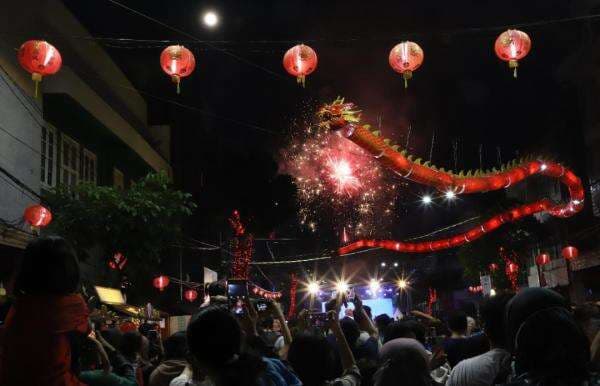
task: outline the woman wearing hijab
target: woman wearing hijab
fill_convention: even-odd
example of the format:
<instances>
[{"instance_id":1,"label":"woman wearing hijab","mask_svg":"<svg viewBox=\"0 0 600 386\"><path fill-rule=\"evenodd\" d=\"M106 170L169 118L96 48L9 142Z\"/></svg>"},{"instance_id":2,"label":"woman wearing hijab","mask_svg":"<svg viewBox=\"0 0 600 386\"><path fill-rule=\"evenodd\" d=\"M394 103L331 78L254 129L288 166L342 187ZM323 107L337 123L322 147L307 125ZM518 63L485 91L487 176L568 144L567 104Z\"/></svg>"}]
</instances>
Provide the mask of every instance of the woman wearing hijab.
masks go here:
<instances>
[{"instance_id":1,"label":"woman wearing hijab","mask_svg":"<svg viewBox=\"0 0 600 386\"><path fill-rule=\"evenodd\" d=\"M590 359L590 352L588 339L573 317L563 297L552 290L540 288L528 288L520 292L507 304L505 316L508 344L514 356L514 366L516 378L510 385L585 385L589 380L588 366Z\"/></svg>"},{"instance_id":2,"label":"woman wearing hijab","mask_svg":"<svg viewBox=\"0 0 600 386\"><path fill-rule=\"evenodd\" d=\"M375 386L393 386L401 384L403 386L430 386L431 382L430 371L429 367L430 357L421 343L414 339L410 338L398 338L389 341L383 345L380 351L380 366L374 376L374 382Z\"/></svg>"}]
</instances>

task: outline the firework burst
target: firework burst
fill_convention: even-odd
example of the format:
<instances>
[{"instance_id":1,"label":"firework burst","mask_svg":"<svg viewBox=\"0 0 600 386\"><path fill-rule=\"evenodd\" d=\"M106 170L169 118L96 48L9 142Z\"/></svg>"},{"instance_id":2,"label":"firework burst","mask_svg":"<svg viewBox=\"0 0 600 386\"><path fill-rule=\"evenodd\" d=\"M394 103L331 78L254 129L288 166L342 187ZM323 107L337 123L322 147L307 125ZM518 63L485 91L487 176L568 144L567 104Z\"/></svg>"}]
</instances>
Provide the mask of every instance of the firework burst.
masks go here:
<instances>
[{"instance_id":1,"label":"firework burst","mask_svg":"<svg viewBox=\"0 0 600 386\"><path fill-rule=\"evenodd\" d=\"M381 167L358 146L336 133L308 125L293 132L289 145L282 151L281 172L292 175L298 188L299 213L300 223L313 233L319 227L330 227L341 239L351 240L358 236L365 237L376 233L380 236L393 217L397 184L387 180Z\"/></svg>"}]
</instances>

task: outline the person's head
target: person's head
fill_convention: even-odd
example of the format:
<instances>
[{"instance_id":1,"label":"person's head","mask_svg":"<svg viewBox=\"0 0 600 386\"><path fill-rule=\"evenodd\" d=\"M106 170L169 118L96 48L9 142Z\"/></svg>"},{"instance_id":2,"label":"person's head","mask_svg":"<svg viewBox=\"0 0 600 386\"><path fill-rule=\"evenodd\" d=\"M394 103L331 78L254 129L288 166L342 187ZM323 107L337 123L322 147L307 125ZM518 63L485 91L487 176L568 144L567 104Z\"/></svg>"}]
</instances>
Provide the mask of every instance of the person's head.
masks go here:
<instances>
[{"instance_id":1,"label":"person's head","mask_svg":"<svg viewBox=\"0 0 600 386\"><path fill-rule=\"evenodd\" d=\"M261 320L260 325L263 330L272 330L273 326L273 318L271 317L265 317L265 318Z\"/></svg>"},{"instance_id":2,"label":"person's head","mask_svg":"<svg viewBox=\"0 0 600 386\"><path fill-rule=\"evenodd\" d=\"M389 315L385 314L381 314L376 317L375 317L374 321L380 333L383 332L388 325L393 322L393 320Z\"/></svg>"},{"instance_id":3,"label":"person's head","mask_svg":"<svg viewBox=\"0 0 600 386\"><path fill-rule=\"evenodd\" d=\"M541 288L528 288L523 290L510 300L506 307L505 316L508 344L515 357L515 368L518 374L526 373L529 377L539 381L550 380L556 383L575 384L584 380L587 376L587 368L590 358L590 350L589 343L584 333L571 314L563 297L552 290Z\"/></svg>"},{"instance_id":4,"label":"person's head","mask_svg":"<svg viewBox=\"0 0 600 386\"><path fill-rule=\"evenodd\" d=\"M274 319L272 323L272 331L279 332L281 331L281 324L279 320L280 319Z\"/></svg>"},{"instance_id":5,"label":"person's head","mask_svg":"<svg viewBox=\"0 0 600 386\"><path fill-rule=\"evenodd\" d=\"M187 339L185 331L180 331L173 334L166 339L163 344L165 359L185 359L187 355L188 350L187 345Z\"/></svg>"},{"instance_id":6,"label":"person's head","mask_svg":"<svg viewBox=\"0 0 600 386\"><path fill-rule=\"evenodd\" d=\"M290 346L288 354L288 360L296 373L304 385L309 386L320 386L333 377L333 369L335 368L333 348L331 346L323 336L305 333L300 333L295 337Z\"/></svg>"},{"instance_id":7,"label":"person's head","mask_svg":"<svg viewBox=\"0 0 600 386\"><path fill-rule=\"evenodd\" d=\"M350 308L346 308L344 312L345 317L353 318L354 316L354 310Z\"/></svg>"},{"instance_id":8,"label":"person's head","mask_svg":"<svg viewBox=\"0 0 600 386\"><path fill-rule=\"evenodd\" d=\"M375 386L389 386L398 385L400 381L403 386L427 386L431 385L429 365L429 356L425 349L419 342L414 339L406 338L398 338L385 343L380 350L380 360L379 368L374 376L374 382Z\"/></svg>"},{"instance_id":9,"label":"person's head","mask_svg":"<svg viewBox=\"0 0 600 386\"><path fill-rule=\"evenodd\" d=\"M75 250L65 239L55 236L48 236L34 239L27 245L21 265L16 278L15 291L18 294L39 295L43 294L62 295L73 293L78 289L80 281L80 270Z\"/></svg>"},{"instance_id":10,"label":"person's head","mask_svg":"<svg viewBox=\"0 0 600 386\"><path fill-rule=\"evenodd\" d=\"M120 352L127 358L135 358L141 353L143 345L143 336L137 331L129 331L122 334L120 341Z\"/></svg>"},{"instance_id":11,"label":"person's head","mask_svg":"<svg viewBox=\"0 0 600 386\"><path fill-rule=\"evenodd\" d=\"M492 346L498 348L504 348L507 346L506 341L506 330L504 322L504 313L506 305L512 298L515 294L507 293L500 293L489 298L480 306L480 313L484 331Z\"/></svg>"},{"instance_id":12,"label":"person's head","mask_svg":"<svg viewBox=\"0 0 600 386\"><path fill-rule=\"evenodd\" d=\"M447 322L448 328L451 332L460 335L465 335L467 331L467 316L464 312L456 311L450 315Z\"/></svg>"},{"instance_id":13,"label":"person's head","mask_svg":"<svg viewBox=\"0 0 600 386\"><path fill-rule=\"evenodd\" d=\"M340 320L340 325L343 333L350 347L354 347L360 335L360 329L358 323L353 319L349 317L345 317Z\"/></svg>"},{"instance_id":14,"label":"person's head","mask_svg":"<svg viewBox=\"0 0 600 386\"><path fill-rule=\"evenodd\" d=\"M263 371L265 366L261 358L247 353L242 352L242 331L238 322L232 313L225 308L216 306L209 306L204 308L191 320L187 330L187 339L189 351L200 369L212 376L217 386L241 385L239 386L254 384L259 375Z\"/></svg>"},{"instance_id":15,"label":"person's head","mask_svg":"<svg viewBox=\"0 0 600 386\"><path fill-rule=\"evenodd\" d=\"M406 320L404 323L411 329L415 336L415 339L424 345L426 341L426 337L427 333L426 327L419 321L415 319L409 319L411 320Z\"/></svg>"},{"instance_id":16,"label":"person's head","mask_svg":"<svg viewBox=\"0 0 600 386\"><path fill-rule=\"evenodd\" d=\"M404 321L397 321L389 324L386 328L384 334L384 338L383 342L384 344L392 340L400 338L407 338L416 339L416 335L408 323Z\"/></svg>"},{"instance_id":17,"label":"person's head","mask_svg":"<svg viewBox=\"0 0 600 386\"><path fill-rule=\"evenodd\" d=\"M477 325L476 320L472 317L471 316L467 316L467 329L466 334L467 336L471 335L474 331Z\"/></svg>"}]
</instances>

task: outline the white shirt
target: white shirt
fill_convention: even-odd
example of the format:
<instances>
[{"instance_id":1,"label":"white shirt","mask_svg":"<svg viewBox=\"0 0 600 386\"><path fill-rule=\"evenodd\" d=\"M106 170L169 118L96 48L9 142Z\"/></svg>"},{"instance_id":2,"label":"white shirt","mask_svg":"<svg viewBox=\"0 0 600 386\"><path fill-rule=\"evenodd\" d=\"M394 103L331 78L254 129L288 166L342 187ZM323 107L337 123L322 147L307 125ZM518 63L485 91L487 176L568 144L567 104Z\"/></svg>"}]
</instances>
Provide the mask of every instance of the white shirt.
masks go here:
<instances>
[{"instance_id":1,"label":"white shirt","mask_svg":"<svg viewBox=\"0 0 600 386\"><path fill-rule=\"evenodd\" d=\"M496 348L478 356L464 360L458 363L452 370L446 386L488 386L493 385L496 378L501 369L501 365L511 356L505 349Z\"/></svg>"}]
</instances>

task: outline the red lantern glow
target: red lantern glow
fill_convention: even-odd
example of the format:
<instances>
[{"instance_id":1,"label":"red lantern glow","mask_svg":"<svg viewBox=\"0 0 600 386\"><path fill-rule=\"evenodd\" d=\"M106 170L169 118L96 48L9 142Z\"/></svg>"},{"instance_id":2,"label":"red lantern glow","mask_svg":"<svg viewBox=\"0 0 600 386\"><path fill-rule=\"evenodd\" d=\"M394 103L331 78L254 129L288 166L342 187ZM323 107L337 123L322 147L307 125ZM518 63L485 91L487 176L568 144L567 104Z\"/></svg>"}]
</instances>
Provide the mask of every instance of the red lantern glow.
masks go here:
<instances>
[{"instance_id":1,"label":"red lantern glow","mask_svg":"<svg viewBox=\"0 0 600 386\"><path fill-rule=\"evenodd\" d=\"M507 272L510 274L515 274L519 271L519 267L518 264L510 262L507 266Z\"/></svg>"},{"instance_id":2,"label":"red lantern glow","mask_svg":"<svg viewBox=\"0 0 600 386\"><path fill-rule=\"evenodd\" d=\"M499 267L497 263L490 263L489 265L489 269L491 272L495 272Z\"/></svg>"},{"instance_id":3,"label":"red lantern glow","mask_svg":"<svg viewBox=\"0 0 600 386\"><path fill-rule=\"evenodd\" d=\"M568 246L562 249L562 255L565 259L570 260L572 260L578 257L579 253L578 249L576 247L572 246Z\"/></svg>"},{"instance_id":4,"label":"red lantern glow","mask_svg":"<svg viewBox=\"0 0 600 386\"><path fill-rule=\"evenodd\" d=\"M509 29L499 35L495 42L494 48L497 56L502 60L508 62L509 68L513 69L513 75L516 79L517 75L518 61L526 56L529 52L531 48L531 41L528 35L524 32L517 30L511 30Z\"/></svg>"},{"instance_id":5,"label":"red lantern glow","mask_svg":"<svg viewBox=\"0 0 600 386\"><path fill-rule=\"evenodd\" d=\"M111 269L115 270L117 269L122 270L126 264L127 262L127 258L120 252L116 252L111 259L110 259L108 264Z\"/></svg>"},{"instance_id":6,"label":"red lantern glow","mask_svg":"<svg viewBox=\"0 0 600 386\"><path fill-rule=\"evenodd\" d=\"M549 254L545 253L542 253L536 257L536 264L541 266L550 263L551 259Z\"/></svg>"},{"instance_id":7,"label":"red lantern glow","mask_svg":"<svg viewBox=\"0 0 600 386\"><path fill-rule=\"evenodd\" d=\"M123 333L134 331L137 331L138 327L136 324L130 321L125 321L119 325L119 330Z\"/></svg>"},{"instance_id":8,"label":"red lantern glow","mask_svg":"<svg viewBox=\"0 0 600 386\"><path fill-rule=\"evenodd\" d=\"M194 71L196 62L195 63L195 58L191 51L183 46L179 45L172 45L163 50L160 56L160 60L161 66L164 72L171 76L172 81L177 84L177 93L180 94L180 84L181 78L189 76Z\"/></svg>"},{"instance_id":9,"label":"red lantern glow","mask_svg":"<svg viewBox=\"0 0 600 386\"><path fill-rule=\"evenodd\" d=\"M22 44L18 52L18 59L21 66L27 71L32 74L32 79L35 83L35 95L37 98L38 92L38 86L41 81L43 76L54 74L60 70L62 63L62 58L59 51L48 42L40 40L29 40Z\"/></svg>"},{"instance_id":10,"label":"red lantern glow","mask_svg":"<svg viewBox=\"0 0 600 386\"><path fill-rule=\"evenodd\" d=\"M313 72L317 68L318 60L316 52L310 47L301 43L289 49L285 54L283 58L283 66L289 74L296 77L298 83L305 87L305 77Z\"/></svg>"},{"instance_id":11,"label":"red lantern glow","mask_svg":"<svg viewBox=\"0 0 600 386\"><path fill-rule=\"evenodd\" d=\"M28 223L33 227L40 227L38 228L46 227L52 220L52 214L50 210L39 204L35 204L27 207L24 213L24 220Z\"/></svg>"},{"instance_id":12,"label":"red lantern glow","mask_svg":"<svg viewBox=\"0 0 600 386\"><path fill-rule=\"evenodd\" d=\"M389 63L393 70L403 75L406 89L408 80L412 78L412 73L422 65L424 58L424 52L418 44L410 41L406 41L394 46L390 52L389 57Z\"/></svg>"},{"instance_id":13,"label":"red lantern glow","mask_svg":"<svg viewBox=\"0 0 600 386\"><path fill-rule=\"evenodd\" d=\"M170 281L168 277L163 275L162 275L155 278L154 277L153 283L154 287L161 291L165 290L163 289L168 286Z\"/></svg>"},{"instance_id":14,"label":"red lantern glow","mask_svg":"<svg viewBox=\"0 0 600 386\"><path fill-rule=\"evenodd\" d=\"M189 289L184 292L184 298L189 302L191 302L195 301L198 296L198 292L196 290L192 289Z\"/></svg>"}]
</instances>

